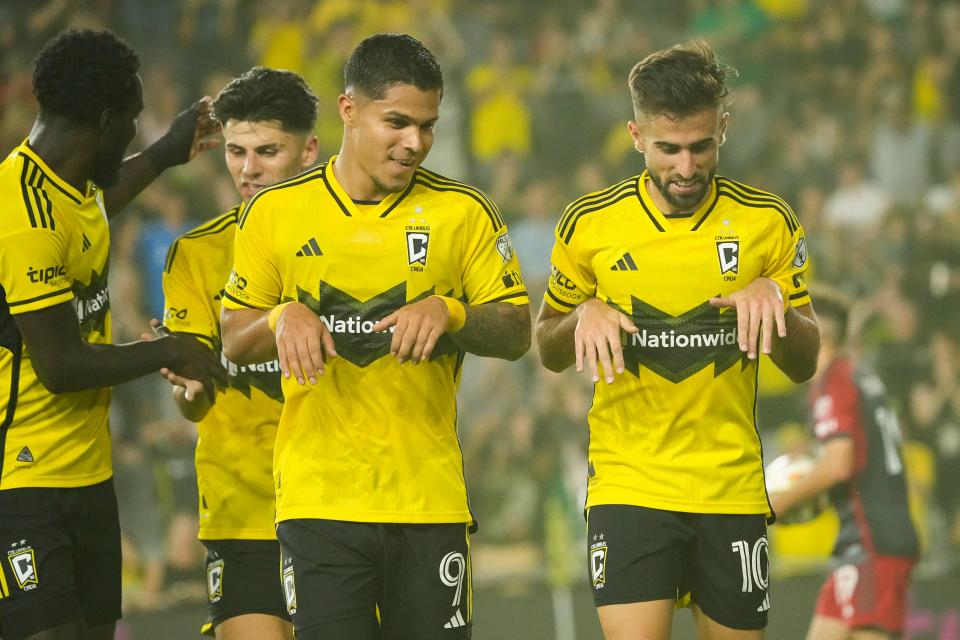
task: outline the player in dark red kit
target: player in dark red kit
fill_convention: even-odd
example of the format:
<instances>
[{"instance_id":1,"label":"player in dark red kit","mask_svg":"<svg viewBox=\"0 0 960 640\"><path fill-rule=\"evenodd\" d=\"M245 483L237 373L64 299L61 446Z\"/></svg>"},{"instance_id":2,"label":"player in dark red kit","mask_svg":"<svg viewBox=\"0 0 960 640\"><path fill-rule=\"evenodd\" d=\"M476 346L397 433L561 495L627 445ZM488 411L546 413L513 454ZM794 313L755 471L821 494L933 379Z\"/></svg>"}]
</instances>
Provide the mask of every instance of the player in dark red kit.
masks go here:
<instances>
[{"instance_id":1,"label":"player in dark red kit","mask_svg":"<svg viewBox=\"0 0 960 640\"><path fill-rule=\"evenodd\" d=\"M918 557L917 536L909 514L906 480L901 443L902 437L896 414L889 405L885 388L879 378L844 350L849 303L840 296L817 292L817 311L821 328L821 347L817 374L810 395L814 431L823 451L812 472L787 491L769 496L775 513L783 514L804 501L827 490L842 523L833 551L833 570L821 589L807 640L885 640L901 636L905 618L910 572Z\"/></svg>"}]
</instances>

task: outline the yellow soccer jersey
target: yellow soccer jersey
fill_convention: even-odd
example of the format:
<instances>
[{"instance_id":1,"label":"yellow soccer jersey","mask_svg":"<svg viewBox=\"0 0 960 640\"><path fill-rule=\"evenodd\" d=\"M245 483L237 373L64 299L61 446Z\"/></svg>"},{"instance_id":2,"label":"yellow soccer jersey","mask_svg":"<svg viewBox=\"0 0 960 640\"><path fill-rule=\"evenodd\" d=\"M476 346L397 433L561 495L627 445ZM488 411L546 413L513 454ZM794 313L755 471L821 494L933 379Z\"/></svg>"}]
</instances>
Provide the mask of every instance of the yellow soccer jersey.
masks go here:
<instances>
[{"instance_id":1,"label":"yellow soccer jersey","mask_svg":"<svg viewBox=\"0 0 960 640\"><path fill-rule=\"evenodd\" d=\"M463 355L448 337L442 337L429 362L400 364L389 352L390 333L371 333L372 324L407 303L438 293L458 298L472 305L502 301L527 305L528 300L507 230L495 205L480 191L421 168L405 191L390 196L376 206L359 207L351 201L334 176L331 162L284 183L265 189L252 199L241 216L237 235L234 270L226 287L225 307L268 309L285 300L298 300L316 312L332 333L339 357L331 360L316 385L299 385L294 378L282 381L286 402L279 428L274 463L278 521L300 518L321 518L363 522L450 523L471 521L456 430L456 395Z\"/></svg>"},{"instance_id":2,"label":"yellow soccer jersey","mask_svg":"<svg viewBox=\"0 0 960 640\"><path fill-rule=\"evenodd\" d=\"M803 277L808 262L803 229L787 204L776 196L724 178L715 178L708 200L694 214L664 215L653 203L647 190L654 188L645 173L572 202L557 225L550 280L544 302L565 313L593 296L629 315L641 332L624 340L626 372L609 385L604 380L595 385L593 405L588 417L590 427L588 505L627 504L676 511L743 514L768 512L755 412L757 364L738 351L735 310L717 310L707 302L711 297L740 290L761 275L774 279L795 307L810 303Z\"/></svg>"},{"instance_id":3,"label":"yellow soccer jersey","mask_svg":"<svg viewBox=\"0 0 960 640\"><path fill-rule=\"evenodd\" d=\"M275 539L272 464L274 444L283 404L278 361L240 367L228 361L221 353L221 359L229 374L229 387L220 390L214 405L198 425L199 437L195 455L199 493L199 538L204 540L227 539ZM165 325L172 331L196 335L220 351L219 319L223 288L233 265L234 239L239 206L176 239L169 252L163 276L165 300Z\"/></svg>"},{"instance_id":4,"label":"yellow soccer jersey","mask_svg":"<svg viewBox=\"0 0 960 640\"><path fill-rule=\"evenodd\" d=\"M112 477L108 415L111 390L104 388L52 395L36 377L28 350L25 346L12 316L72 301L76 304L81 337L88 342L105 344L110 342L110 308L107 280L109 249L109 231L101 193L90 183L86 193L81 193L55 174L25 141L0 164L0 343L0 404L5 416L0 428L0 489L28 487L72 487L92 485Z\"/></svg>"}]
</instances>

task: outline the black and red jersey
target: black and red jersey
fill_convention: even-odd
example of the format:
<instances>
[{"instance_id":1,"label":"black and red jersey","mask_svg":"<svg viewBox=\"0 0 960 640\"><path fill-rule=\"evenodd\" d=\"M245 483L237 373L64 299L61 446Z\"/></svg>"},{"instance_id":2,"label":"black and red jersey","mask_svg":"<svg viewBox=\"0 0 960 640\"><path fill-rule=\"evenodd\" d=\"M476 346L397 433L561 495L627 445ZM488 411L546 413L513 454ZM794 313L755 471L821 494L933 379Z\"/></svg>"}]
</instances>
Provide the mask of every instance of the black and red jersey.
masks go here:
<instances>
[{"instance_id":1,"label":"black and red jersey","mask_svg":"<svg viewBox=\"0 0 960 640\"><path fill-rule=\"evenodd\" d=\"M850 359L842 357L835 359L810 393L815 435L820 443L839 437L853 438L855 454L855 470L849 481L834 486L830 491L830 498L838 513L841 527L833 552L835 557L847 560L857 556L878 554L911 557L918 556L918 541L909 511L902 445L902 436L896 414L889 404L885 385L870 369L855 365Z\"/></svg>"}]
</instances>

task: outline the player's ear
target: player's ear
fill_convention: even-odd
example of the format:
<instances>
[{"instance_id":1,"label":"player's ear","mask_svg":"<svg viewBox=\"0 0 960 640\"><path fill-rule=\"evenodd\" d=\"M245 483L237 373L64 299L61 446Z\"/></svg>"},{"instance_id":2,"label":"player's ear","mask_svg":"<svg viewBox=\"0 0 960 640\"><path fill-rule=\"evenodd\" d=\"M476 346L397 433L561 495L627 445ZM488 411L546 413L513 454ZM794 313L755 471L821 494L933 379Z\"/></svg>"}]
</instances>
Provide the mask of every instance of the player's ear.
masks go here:
<instances>
[{"instance_id":1,"label":"player's ear","mask_svg":"<svg viewBox=\"0 0 960 640\"><path fill-rule=\"evenodd\" d=\"M355 99L352 95L344 94L340 94L338 101L338 106L341 118L344 124L348 126L354 126L357 115L357 105Z\"/></svg>"},{"instance_id":2,"label":"player's ear","mask_svg":"<svg viewBox=\"0 0 960 640\"><path fill-rule=\"evenodd\" d=\"M626 124L634 143L634 146L639 153L644 153L644 148L642 136L639 127L635 121L630 121Z\"/></svg>"},{"instance_id":3,"label":"player's ear","mask_svg":"<svg viewBox=\"0 0 960 640\"><path fill-rule=\"evenodd\" d=\"M111 129L115 121L114 114L110 108L105 108L100 113L98 125L99 132L103 133Z\"/></svg>"},{"instance_id":4,"label":"player's ear","mask_svg":"<svg viewBox=\"0 0 960 640\"><path fill-rule=\"evenodd\" d=\"M725 144L726 136L726 131L730 118L730 112L724 112L721 116L720 120L719 131L719 145Z\"/></svg>"},{"instance_id":5,"label":"player's ear","mask_svg":"<svg viewBox=\"0 0 960 640\"><path fill-rule=\"evenodd\" d=\"M304 146L301 156L301 166L305 169L311 166L316 162L319 150L319 145L317 137L314 134L310 134Z\"/></svg>"}]
</instances>

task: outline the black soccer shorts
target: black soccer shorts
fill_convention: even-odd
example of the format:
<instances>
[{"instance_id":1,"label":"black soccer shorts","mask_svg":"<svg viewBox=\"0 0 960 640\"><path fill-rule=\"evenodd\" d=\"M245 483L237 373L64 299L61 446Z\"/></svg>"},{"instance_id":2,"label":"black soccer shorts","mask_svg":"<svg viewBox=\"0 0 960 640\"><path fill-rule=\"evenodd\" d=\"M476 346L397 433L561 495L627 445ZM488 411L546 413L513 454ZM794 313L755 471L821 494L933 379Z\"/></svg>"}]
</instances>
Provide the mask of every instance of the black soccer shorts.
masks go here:
<instances>
[{"instance_id":1,"label":"black soccer shorts","mask_svg":"<svg viewBox=\"0 0 960 640\"><path fill-rule=\"evenodd\" d=\"M290 621L284 601L280 578L281 557L279 543L275 540L252 540L230 539L226 540L201 540L207 551L206 562L206 581L208 600L208 620L201 630L206 635L214 635L214 628L227 619L246 614L268 614Z\"/></svg>"},{"instance_id":2,"label":"black soccer shorts","mask_svg":"<svg viewBox=\"0 0 960 640\"><path fill-rule=\"evenodd\" d=\"M84 620L89 628L117 621L121 616L121 548L117 505L112 479L91 486L74 488L19 488L0 491L0 636L6 640L17 640L75 620Z\"/></svg>"},{"instance_id":3,"label":"black soccer shorts","mask_svg":"<svg viewBox=\"0 0 960 640\"><path fill-rule=\"evenodd\" d=\"M315 519L281 521L277 530L283 557L282 579L287 606L293 620L298 640L442 640L446 639L469 640L472 632L472 595L468 524L378 524Z\"/></svg>"},{"instance_id":4,"label":"black soccer shorts","mask_svg":"<svg viewBox=\"0 0 960 640\"><path fill-rule=\"evenodd\" d=\"M765 515L700 514L668 511L625 505L600 505L589 508L587 546L589 576L596 606L681 598L689 593L693 602L711 619L733 629L759 629L766 628L770 603L768 591L769 559Z\"/></svg>"}]
</instances>

